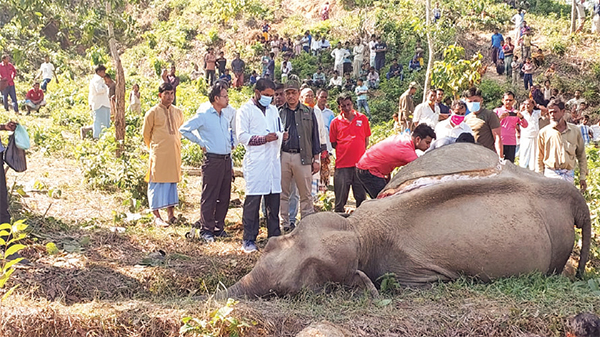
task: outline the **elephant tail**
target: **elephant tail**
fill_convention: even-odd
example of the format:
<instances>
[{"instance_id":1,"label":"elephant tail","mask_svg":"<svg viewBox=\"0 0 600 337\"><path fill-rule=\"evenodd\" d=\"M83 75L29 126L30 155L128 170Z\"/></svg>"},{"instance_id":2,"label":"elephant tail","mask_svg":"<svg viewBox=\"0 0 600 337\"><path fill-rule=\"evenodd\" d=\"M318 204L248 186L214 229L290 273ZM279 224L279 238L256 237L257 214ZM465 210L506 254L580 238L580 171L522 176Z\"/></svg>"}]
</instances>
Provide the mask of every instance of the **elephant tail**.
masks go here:
<instances>
[{"instance_id":1,"label":"elephant tail","mask_svg":"<svg viewBox=\"0 0 600 337\"><path fill-rule=\"evenodd\" d=\"M582 278L584 274L587 261L588 261L591 241L591 222L589 210L584 198L580 194L578 202L576 206L575 219L575 224L577 228L581 229L582 237L582 244L579 263L577 271L577 277Z\"/></svg>"}]
</instances>

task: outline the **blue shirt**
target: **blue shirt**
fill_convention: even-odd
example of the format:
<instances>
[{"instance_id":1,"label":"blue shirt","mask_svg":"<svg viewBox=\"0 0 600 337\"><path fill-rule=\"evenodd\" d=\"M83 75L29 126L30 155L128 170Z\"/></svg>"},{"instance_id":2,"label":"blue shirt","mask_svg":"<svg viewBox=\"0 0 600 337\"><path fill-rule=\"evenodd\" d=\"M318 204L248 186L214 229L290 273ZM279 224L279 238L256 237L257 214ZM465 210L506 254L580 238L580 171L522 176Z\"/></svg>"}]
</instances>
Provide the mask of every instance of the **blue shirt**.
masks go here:
<instances>
[{"instance_id":1,"label":"blue shirt","mask_svg":"<svg viewBox=\"0 0 600 337\"><path fill-rule=\"evenodd\" d=\"M504 41L502 34L498 33L494 34L493 34L491 38L491 42L492 46L497 48L501 48L501 42Z\"/></svg>"},{"instance_id":2,"label":"blue shirt","mask_svg":"<svg viewBox=\"0 0 600 337\"><path fill-rule=\"evenodd\" d=\"M368 91L368 87L363 84L363 86L358 86L355 88L355 92L357 96L357 100L367 100L367 95L366 93L362 94L359 94L359 92L366 92Z\"/></svg>"},{"instance_id":3,"label":"blue shirt","mask_svg":"<svg viewBox=\"0 0 600 337\"><path fill-rule=\"evenodd\" d=\"M201 106L195 116L190 119L180 127L179 131L181 132L182 136L199 145L206 148L207 153L220 154L230 154L234 144L231 136L230 121L224 113L224 108L219 115L212 105L208 108ZM199 138L192 132L197 131Z\"/></svg>"}]
</instances>

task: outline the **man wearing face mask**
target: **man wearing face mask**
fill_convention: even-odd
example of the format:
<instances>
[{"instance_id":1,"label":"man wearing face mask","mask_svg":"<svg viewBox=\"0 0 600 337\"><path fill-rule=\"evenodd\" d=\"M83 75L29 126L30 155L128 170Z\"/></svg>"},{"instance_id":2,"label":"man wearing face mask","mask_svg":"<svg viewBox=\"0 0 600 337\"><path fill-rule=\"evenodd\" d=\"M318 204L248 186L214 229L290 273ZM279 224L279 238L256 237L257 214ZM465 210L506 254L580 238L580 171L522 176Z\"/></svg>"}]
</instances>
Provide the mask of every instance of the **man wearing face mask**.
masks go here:
<instances>
[{"instance_id":1,"label":"man wearing face mask","mask_svg":"<svg viewBox=\"0 0 600 337\"><path fill-rule=\"evenodd\" d=\"M426 151L429 147L436 134L432 128L425 124L421 124L415 128L410 138L403 135L394 135L374 145L366 151L356 165L356 173L359 180L371 198L375 199L379 193L389 181L391 177L391 173L395 168L403 166L418 158L416 150Z\"/></svg>"},{"instance_id":2,"label":"man wearing face mask","mask_svg":"<svg viewBox=\"0 0 600 337\"><path fill-rule=\"evenodd\" d=\"M551 122L539 132L538 141L538 163L536 171L541 173L547 177L561 179L573 183L575 163L577 160L579 167L579 182L581 191L584 193L587 187L586 178L588 172L587 167L587 161L584 142L581 133L576 125L566 122L564 118L565 110L564 103L553 99L549 103L547 107Z\"/></svg>"},{"instance_id":3,"label":"man wearing face mask","mask_svg":"<svg viewBox=\"0 0 600 337\"><path fill-rule=\"evenodd\" d=\"M264 196L266 210L268 237L281 235L278 216L281 190L281 172L280 151L281 139L285 140L287 136L283 131L277 108L271 104L272 99L275 92L275 85L269 78L261 78L256 83L253 97L239 109L236 119L236 130L238 141L243 144L246 150L243 163L243 172L246 183L246 197L243 208L242 220L244 229L242 250L247 253L258 251L255 243L259 228L259 210L261 197Z\"/></svg>"},{"instance_id":4,"label":"man wearing face mask","mask_svg":"<svg viewBox=\"0 0 600 337\"><path fill-rule=\"evenodd\" d=\"M496 152L500 158L503 158L503 147L501 137L501 127L499 118L495 113L482 107L483 100L481 90L474 87L467 90L463 93L463 97L466 103L468 111L470 112L465 118L465 123L472 129L475 140L477 144L480 144L489 149Z\"/></svg>"},{"instance_id":5,"label":"man wearing face mask","mask_svg":"<svg viewBox=\"0 0 600 337\"><path fill-rule=\"evenodd\" d=\"M459 137L461 133L466 133L473 134L472 129L464 122L466 111L466 105L463 101L455 100L452 104L450 111L450 117L443 121L439 122L435 128L435 133L438 140L449 137L455 139Z\"/></svg>"},{"instance_id":6,"label":"man wearing face mask","mask_svg":"<svg viewBox=\"0 0 600 337\"><path fill-rule=\"evenodd\" d=\"M289 204L291 192L290 188L292 180L296 183L300 197L301 218L304 218L314 212L313 200L311 195L312 175L318 172L320 168L320 161L321 145L319 137L318 123L313 110L300 102L300 85L298 81L291 79L285 84L284 90L286 99L286 103L278 110L286 136L281 147L281 180L282 190L280 202L280 216L284 230L292 230L289 217Z\"/></svg>"}]
</instances>

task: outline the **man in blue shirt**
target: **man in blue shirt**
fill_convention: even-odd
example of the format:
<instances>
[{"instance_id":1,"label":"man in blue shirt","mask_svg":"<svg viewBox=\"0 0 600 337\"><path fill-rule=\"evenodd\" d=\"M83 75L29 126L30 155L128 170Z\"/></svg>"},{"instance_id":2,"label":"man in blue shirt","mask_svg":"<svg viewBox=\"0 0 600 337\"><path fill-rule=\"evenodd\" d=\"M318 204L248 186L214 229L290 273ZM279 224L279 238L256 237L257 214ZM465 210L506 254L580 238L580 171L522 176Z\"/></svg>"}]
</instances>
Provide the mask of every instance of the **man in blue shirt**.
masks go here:
<instances>
[{"instance_id":1,"label":"man in blue shirt","mask_svg":"<svg viewBox=\"0 0 600 337\"><path fill-rule=\"evenodd\" d=\"M232 126L236 117L230 113L227 84L219 80L211 89L209 95L210 105L202 105L198 110L197 114L185 123L179 130L184 137L200 146L204 154L204 162L202 171L201 219L194 224L189 236L192 240L198 235L208 243L214 242L214 237L224 237L228 236L224 229L224 222L229 206L232 178L232 169L231 152L235 145L234 130ZM194 132L198 132L199 138Z\"/></svg>"},{"instance_id":2,"label":"man in blue shirt","mask_svg":"<svg viewBox=\"0 0 600 337\"><path fill-rule=\"evenodd\" d=\"M361 79L358 79L356 88L355 89L355 93L357 96L357 111L361 112L361 108L363 109L365 113L368 117L370 121L371 117L370 111L367 100L368 96L368 88L363 82Z\"/></svg>"},{"instance_id":3,"label":"man in blue shirt","mask_svg":"<svg viewBox=\"0 0 600 337\"><path fill-rule=\"evenodd\" d=\"M491 38L491 57L494 64L495 65L497 65L499 51L500 51L502 47L502 43L504 40L503 36L499 32L498 28L494 28L494 33Z\"/></svg>"}]
</instances>

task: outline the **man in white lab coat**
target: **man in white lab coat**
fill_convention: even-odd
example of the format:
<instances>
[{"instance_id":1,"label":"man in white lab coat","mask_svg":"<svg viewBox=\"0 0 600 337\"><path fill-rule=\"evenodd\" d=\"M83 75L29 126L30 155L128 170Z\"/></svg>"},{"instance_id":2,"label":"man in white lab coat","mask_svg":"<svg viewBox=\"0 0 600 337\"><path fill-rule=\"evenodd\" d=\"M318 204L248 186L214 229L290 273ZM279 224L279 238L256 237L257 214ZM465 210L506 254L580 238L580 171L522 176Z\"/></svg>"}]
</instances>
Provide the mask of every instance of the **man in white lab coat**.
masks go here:
<instances>
[{"instance_id":1,"label":"man in white lab coat","mask_svg":"<svg viewBox=\"0 0 600 337\"><path fill-rule=\"evenodd\" d=\"M274 94L275 84L269 78L260 78L255 85L255 95L239 109L236 118L236 131L238 140L246 149L243 164L243 172L246 183L246 196L243 208L242 220L244 229L242 250L247 253L258 251L255 243L259 228L259 212L261 197L265 197L268 237L281 235L278 213L280 207L281 180L281 167L280 156L281 140L285 138L277 108L271 104Z\"/></svg>"}]
</instances>

